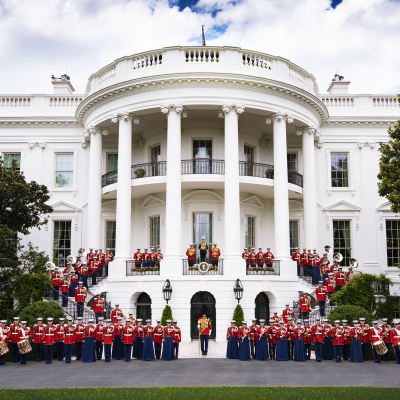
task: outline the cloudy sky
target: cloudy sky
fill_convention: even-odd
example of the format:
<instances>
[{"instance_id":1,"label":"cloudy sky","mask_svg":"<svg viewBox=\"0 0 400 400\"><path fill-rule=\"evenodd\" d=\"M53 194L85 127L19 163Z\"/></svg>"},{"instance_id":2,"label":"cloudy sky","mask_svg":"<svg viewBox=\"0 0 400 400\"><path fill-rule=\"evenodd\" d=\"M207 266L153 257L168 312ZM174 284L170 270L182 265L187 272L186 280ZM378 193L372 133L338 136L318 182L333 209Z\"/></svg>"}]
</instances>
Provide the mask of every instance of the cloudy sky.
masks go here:
<instances>
[{"instance_id":1,"label":"cloudy sky","mask_svg":"<svg viewBox=\"0 0 400 400\"><path fill-rule=\"evenodd\" d=\"M350 88L351 93L400 93L400 1L389 0L32 0L0 0L0 93L52 93L51 74L60 75L67 69L77 93L83 93L89 76L105 65L117 58L143 51L168 46L201 44L201 25L205 24L207 45L230 45L264 52L289 59L314 75L317 79L321 93L325 93L330 81L337 70L352 82Z\"/></svg>"}]
</instances>

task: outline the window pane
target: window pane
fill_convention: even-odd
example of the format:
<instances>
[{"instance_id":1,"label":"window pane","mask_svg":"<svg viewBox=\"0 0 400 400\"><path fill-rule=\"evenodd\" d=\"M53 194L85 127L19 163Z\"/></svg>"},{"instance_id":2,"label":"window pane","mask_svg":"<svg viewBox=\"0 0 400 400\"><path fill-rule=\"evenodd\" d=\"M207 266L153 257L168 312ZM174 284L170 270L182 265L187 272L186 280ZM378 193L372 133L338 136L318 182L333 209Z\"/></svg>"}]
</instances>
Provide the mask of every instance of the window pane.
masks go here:
<instances>
[{"instance_id":1,"label":"window pane","mask_svg":"<svg viewBox=\"0 0 400 400\"><path fill-rule=\"evenodd\" d=\"M399 258L400 250L400 240L399 242L400 234L400 221L395 220L391 221L386 221L387 251L387 261L388 267L394 267L400 263L400 256Z\"/></svg>"},{"instance_id":2,"label":"window pane","mask_svg":"<svg viewBox=\"0 0 400 400\"><path fill-rule=\"evenodd\" d=\"M248 163L253 163L254 161L254 148L246 145L244 145L244 161Z\"/></svg>"},{"instance_id":3,"label":"window pane","mask_svg":"<svg viewBox=\"0 0 400 400\"><path fill-rule=\"evenodd\" d=\"M116 221L107 221L106 230L106 248L110 248L112 254L115 255L116 239Z\"/></svg>"},{"instance_id":4,"label":"window pane","mask_svg":"<svg viewBox=\"0 0 400 400\"><path fill-rule=\"evenodd\" d=\"M331 183L332 187L348 187L348 154L344 153L331 153Z\"/></svg>"},{"instance_id":5,"label":"window pane","mask_svg":"<svg viewBox=\"0 0 400 400\"><path fill-rule=\"evenodd\" d=\"M295 154L287 154L287 167L288 169L293 171L297 171L297 154L293 153Z\"/></svg>"},{"instance_id":6,"label":"window pane","mask_svg":"<svg viewBox=\"0 0 400 400\"><path fill-rule=\"evenodd\" d=\"M12 168L12 161L15 160L17 161L17 168L18 172L20 170L20 166L21 154L19 153L6 153L8 154L4 154L4 167L8 169L11 168Z\"/></svg>"},{"instance_id":7,"label":"window pane","mask_svg":"<svg viewBox=\"0 0 400 400\"><path fill-rule=\"evenodd\" d=\"M299 247L298 234L298 221L296 220L291 220L290 222L289 220L290 239L290 250L292 254L296 248Z\"/></svg>"},{"instance_id":8,"label":"window pane","mask_svg":"<svg viewBox=\"0 0 400 400\"><path fill-rule=\"evenodd\" d=\"M58 188L68 188L72 187L73 179L73 173L71 172L57 172L56 175L56 185L54 185Z\"/></svg>"},{"instance_id":9,"label":"window pane","mask_svg":"<svg viewBox=\"0 0 400 400\"><path fill-rule=\"evenodd\" d=\"M118 154L108 154L108 159L107 168L108 172L111 171L117 170L118 168Z\"/></svg>"},{"instance_id":10,"label":"window pane","mask_svg":"<svg viewBox=\"0 0 400 400\"><path fill-rule=\"evenodd\" d=\"M57 259L60 267L66 267L66 257L71 254L71 221L54 221L54 227L53 250L53 259Z\"/></svg>"},{"instance_id":11,"label":"window pane","mask_svg":"<svg viewBox=\"0 0 400 400\"><path fill-rule=\"evenodd\" d=\"M338 252L342 254L343 259L340 265L345 266L349 266L349 260L351 257L351 240L350 221L346 220L333 220L333 232L334 252Z\"/></svg>"},{"instance_id":12,"label":"window pane","mask_svg":"<svg viewBox=\"0 0 400 400\"><path fill-rule=\"evenodd\" d=\"M193 213L193 243L198 244L201 240L202 235L205 237L205 241L209 243L209 244L213 243L212 238L212 214L200 213Z\"/></svg>"},{"instance_id":13,"label":"window pane","mask_svg":"<svg viewBox=\"0 0 400 400\"><path fill-rule=\"evenodd\" d=\"M193 158L212 158L212 141L210 140L193 140Z\"/></svg>"},{"instance_id":14,"label":"window pane","mask_svg":"<svg viewBox=\"0 0 400 400\"><path fill-rule=\"evenodd\" d=\"M251 252L251 248L256 246L255 245L255 218L247 216L245 218L246 222L245 229L245 244L249 252Z\"/></svg>"},{"instance_id":15,"label":"window pane","mask_svg":"<svg viewBox=\"0 0 400 400\"><path fill-rule=\"evenodd\" d=\"M160 247L160 216L155 216L157 217L151 217L150 220L150 247L157 249Z\"/></svg>"}]
</instances>

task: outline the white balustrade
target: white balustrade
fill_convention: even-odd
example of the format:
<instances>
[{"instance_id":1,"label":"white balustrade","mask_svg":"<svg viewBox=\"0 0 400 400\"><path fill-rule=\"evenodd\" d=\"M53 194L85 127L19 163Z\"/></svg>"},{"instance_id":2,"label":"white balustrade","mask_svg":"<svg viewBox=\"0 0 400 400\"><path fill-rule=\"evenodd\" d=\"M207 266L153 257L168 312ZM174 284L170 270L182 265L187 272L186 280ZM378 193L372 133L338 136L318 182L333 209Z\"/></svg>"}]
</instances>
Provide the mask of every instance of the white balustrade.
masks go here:
<instances>
[{"instance_id":1,"label":"white balustrade","mask_svg":"<svg viewBox=\"0 0 400 400\"><path fill-rule=\"evenodd\" d=\"M1 97L0 100L0 107L30 107L31 99L30 97L21 97L17 96L19 97Z\"/></svg>"},{"instance_id":2,"label":"white balustrade","mask_svg":"<svg viewBox=\"0 0 400 400\"><path fill-rule=\"evenodd\" d=\"M185 61L188 62L219 62L220 60L220 54L219 50L211 48L206 47L202 47L200 48L186 49L185 52Z\"/></svg>"},{"instance_id":3,"label":"white balustrade","mask_svg":"<svg viewBox=\"0 0 400 400\"><path fill-rule=\"evenodd\" d=\"M303 83L305 83L306 78L305 75L300 72L301 71L297 69L290 65L289 66L289 75L294 78L298 80Z\"/></svg>"},{"instance_id":4,"label":"white balustrade","mask_svg":"<svg viewBox=\"0 0 400 400\"><path fill-rule=\"evenodd\" d=\"M131 57L132 63L132 69L138 69L143 68L160 65L162 64L162 52L156 52L152 53L148 53L139 55L132 58Z\"/></svg>"},{"instance_id":5,"label":"white balustrade","mask_svg":"<svg viewBox=\"0 0 400 400\"><path fill-rule=\"evenodd\" d=\"M399 107L399 103L397 97L393 96L394 97L375 97L372 99L373 107Z\"/></svg>"},{"instance_id":6,"label":"white balustrade","mask_svg":"<svg viewBox=\"0 0 400 400\"><path fill-rule=\"evenodd\" d=\"M108 79L116 75L116 65L114 64L108 68L104 71L98 74L98 81L99 83L103 82Z\"/></svg>"},{"instance_id":7,"label":"white balustrade","mask_svg":"<svg viewBox=\"0 0 400 400\"><path fill-rule=\"evenodd\" d=\"M83 97L58 97L53 96L49 98L49 106L52 107L77 107L83 99Z\"/></svg>"},{"instance_id":8,"label":"white balustrade","mask_svg":"<svg viewBox=\"0 0 400 400\"><path fill-rule=\"evenodd\" d=\"M332 96L328 96L330 97L322 97L321 99L323 103L324 103L326 107L354 107L354 98L352 97Z\"/></svg>"},{"instance_id":9,"label":"white balustrade","mask_svg":"<svg viewBox=\"0 0 400 400\"><path fill-rule=\"evenodd\" d=\"M264 54L258 53L241 52L243 65L247 66L251 66L263 68L270 70L272 69L272 58L269 57Z\"/></svg>"}]
</instances>

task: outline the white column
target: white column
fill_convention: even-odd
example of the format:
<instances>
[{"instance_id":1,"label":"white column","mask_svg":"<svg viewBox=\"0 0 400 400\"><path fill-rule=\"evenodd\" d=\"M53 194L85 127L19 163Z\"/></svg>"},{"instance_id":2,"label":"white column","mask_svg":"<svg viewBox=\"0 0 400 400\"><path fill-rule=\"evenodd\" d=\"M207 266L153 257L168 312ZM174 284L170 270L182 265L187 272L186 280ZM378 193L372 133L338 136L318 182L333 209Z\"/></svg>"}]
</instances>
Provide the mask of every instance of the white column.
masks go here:
<instances>
[{"instance_id":1,"label":"white column","mask_svg":"<svg viewBox=\"0 0 400 400\"><path fill-rule=\"evenodd\" d=\"M165 276L182 275L181 220L182 220L181 209L181 117L187 117L182 105L169 105L161 107L161 112L167 116L167 171L166 194L166 211L165 215L166 223L166 228L165 249L163 249L164 257L161 267L160 273Z\"/></svg>"},{"instance_id":2,"label":"white column","mask_svg":"<svg viewBox=\"0 0 400 400\"><path fill-rule=\"evenodd\" d=\"M87 247L102 248L101 239L101 203L102 199L101 189L102 140L102 136L108 134L109 131L94 127L89 127L85 132L85 136L91 136L90 149L89 181L88 186L88 217L87 222L88 226L87 233Z\"/></svg>"},{"instance_id":3,"label":"white column","mask_svg":"<svg viewBox=\"0 0 400 400\"><path fill-rule=\"evenodd\" d=\"M245 265L241 259L240 226L240 199L239 176L239 144L238 121L239 115L244 112L244 107L240 105L224 105L221 110L225 119L225 166L224 205L225 211L224 216L225 240L223 250L223 255L225 266L225 274L241 275L245 273Z\"/></svg>"},{"instance_id":4,"label":"white column","mask_svg":"<svg viewBox=\"0 0 400 400\"><path fill-rule=\"evenodd\" d=\"M131 249L131 179L132 135L132 116L127 113L122 113L112 119L112 122L119 122L118 155L118 179L117 194L116 217L116 253L115 258L117 261L132 258Z\"/></svg>"},{"instance_id":5,"label":"white column","mask_svg":"<svg viewBox=\"0 0 400 400\"><path fill-rule=\"evenodd\" d=\"M304 218L305 241L303 246L309 249L318 249L317 205L316 192L315 158L314 149L314 134L318 132L317 128L310 127L306 127L301 129L297 130L296 135L302 135L303 165L303 196Z\"/></svg>"}]
</instances>

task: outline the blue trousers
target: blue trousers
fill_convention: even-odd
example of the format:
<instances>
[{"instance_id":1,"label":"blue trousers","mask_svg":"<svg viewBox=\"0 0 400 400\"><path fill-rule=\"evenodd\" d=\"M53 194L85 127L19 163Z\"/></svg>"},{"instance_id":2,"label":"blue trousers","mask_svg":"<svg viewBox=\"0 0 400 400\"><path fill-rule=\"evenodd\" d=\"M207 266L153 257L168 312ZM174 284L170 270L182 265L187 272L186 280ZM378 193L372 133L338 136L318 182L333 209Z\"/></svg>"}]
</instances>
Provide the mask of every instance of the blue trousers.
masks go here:
<instances>
[{"instance_id":1,"label":"blue trousers","mask_svg":"<svg viewBox=\"0 0 400 400\"><path fill-rule=\"evenodd\" d=\"M61 292L62 302L62 307L67 307L68 305L68 292Z\"/></svg>"},{"instance_id":2,"label":"blue trousers","mask_svg":"<svg viewBox=\"0 0 400 400\"><path fill-rule=\"evenodd\" d=\"M342 356L344 360L348 360L349 352L349 345L347 344L345 345L343 345L342 352Z\"/></svg>"},{"instance_id":3,"label":"blue trousers","mask_svg":"<svg viewBox=\"0 0 400 400\"><path fill-rule=\"evenodd\" d=\"M111 359L111 349L112 345L110 344L104 344L104 348L105 358L106 361L110 361Z\"/></svg>"},{"instance_id":4,"label":"blue trousers","mask_svg":"<svg viewBox=\"0 0 400 400\"><path fill-rule=\"evenodd\" d=\"M309 361L311 354L311 343L305 343L305 349L306 357Z\"/></svg>"},{"instance_id":5,"label":"blue trousers","mask_svg":"<svg viewBox=\"0 0 400 400\"><path fill-rule=\"evenodd\" d=\"M337 292L342 289L343 286L336 285L335 288L335 292Z\"/></svg>"},{"instance_id":6,"label":"blue trousers","mask_svg":"<svg viewBox=\"0 0 400 400\"><path fill-rule=\"evenodd\" d=\"M399 365L400 361L400 353L399 346L395 345L394 347L393 345L395 353L396 361Z\"/></svg>"},{"instance_id":7,"label":"blue trousers","mask_svg":"<svg viewBox=\"0 0 400 400\"><path fill-rule=\"evenodd\" d=\"M132 346L132 344L125 344L124 342L124 356L125 360L131 360Z\"/></svg>"},{"instance_id":8,"label":"blue trousers","mask_svg":"<svg viewBox=\"0 0 400 400\"><path fill-rule=\"evenodd\" d=\"M373 345L373 350L374 360L380 362L381 362L381 356L379 355L378 354L376 351L375 347Z\"/></svg>"},{"instance_id":9,"label":"blue trousers","mask_svg":"<svg viewBox=\"0 0 400 400\"><path fill-rule=\"evenodd\" d=\"M41 343L36 343L34 344L35 350L35 357L36 361L41 361L42 359L43 348L43 344Z\"/></svg>"},{"instance_id":10,"label":"blue trousers","mask_svg":"<svg viewBox=\"0 0 400 400\"><path fill-rule=\"evenodd\" d=\"M327 302L323 301L318 301L319 305L320 314L321 318L323 316L325 316L325 303Z\"/></svg>"},{"instance_id":11,"label":"blue trousers","mask_svg":"<svg viewBox=\"0 0 400 400\"><path fill-rule=\"evenodd\" d=\"M64 343L62 342L58 342L56 343L57 353L57 357L59 361L63 360L64 356Z\"/></svg>"},{"instance_id":12,"label":"blue trousers","mask_svg":"<svg viewBox=\"0 0 400 400\"><path fill-rule=\"evenodd\" d=\"M71 344L65 344L65 361L69 361L70 363L72 355L72 351L73 345Z\"/></svg>"},{"instance_id":13,"label":"blue trousers","mask_svg":"<svg viewBox=\"0 0 400 400\"><path fill-rule=\"evenodd\" d=\"M77 302L77 316L79 317L83 317L84 302Z\"/></svg>"},{"instance_id":14,"label":"blue trousers","mask_svg":"<svg viewBox=\"0 0 400 400\"><path fill-rule=\"evenodd\" d=\"M309 315L309 312L302 312L302 318L304 319L308 319Z\"/></svg>"},{"instance_id":15,"label":"blue trousers","mask_svg":"<svg viewBox=\"0 0 400 400\"><path fill-rule=\"evenodd\" d=\"M336 362L341 361L342 353L342 345L334 345L334 357Z\"/></svg>"},{"instance_id":16,"label":"blue trousers","mask_svg":"<svg viewBox=\"0 0 400 400\"><path fill-rule=\"evenodd\" d=\"M76 354L76 358L78 361L82 359L83 343L81 342L76 342L75 346Z\"/></svg>"},{"instance_id":17,"label":"blue trousers","mask_svg":"<svg viewBox=\"0 0 400 400\"><path fill-rule=\"evenodd\" d=\"M162 343L154 343L155 355L156 359L160 359L161 355L161 353Z\"/></svg>"},{"instance_id":18,"label":"blue trousers","mask_svg":"<svg viewBox=\"0 0 400 400\"><path fill-rule=\"evenodd\" d=\"M88 282L87 284L88 275L81 275L80 280L81 281L83 282L83 287L86 287L87 290L88 286Z\"/></svg>"},{"instance_id":19,"label":"blue trousers","mask_svg":"<svg viewBox=\"0 0 400 400\"><path fill-rule=\"evenodd\" d=\"M391 345L390 343L385 343L386 347L388 350L388 352L382 356L382 359L385 361L389 361L389 356Z\"/></svg>"},{"instance_id":20,"label":"blue trousers","mask_svg":"<svg viewBox=\"0 0 400 400\"><path fill-rule=\"evenodd\" d=\"M93 273L92 276L92 286L96 285L97 283L97 273Z\"/></svg>"},{"instance_id":21,"label":"blue trousers","mask_svg":"<svg viewBox=\"0 0 400 400\"><path fill-rule=\"evenodd\" d=\"M103 348L103 343L100 341L96 341L95 344L96 352L96 356L97 360L100 360L102 358Z\"/></svg>"},{"instance_id":22,"label":"blue trousers","mask_svg":"<svg viewBox=\"0 0 400 400\"><path fill-rule=\"evenodd\" d=\"M11 343L11 356L12 362L18 362L19 360L19 349L17 343Z\"/></svg>"},{"instance_id":23,"label":"blue trousers","mask_svg":"<svg viewBox=\"0 0 400 400\"><path fill-rule=\"evenodd\" d=\"M24 354L21 354L20 356L20 360L21 364L24 363L26 363L28 358L28 353Z\"/></svg>"},{"instance_id":24,"label":"blue trousers","mask_svg":"<svg viewBox=\"0 0 400 400\"><path fill-rule=\"evenodd\" d=\"M363 357L364 361L367 361L368 347L369 343L362 343L362 349Z\"/></svg>"},{"instance_id":25,"label":"blue trousers","mask_svg":"<svg viewBox=\"0 0 400 400\"><path fill-rule=\"evenodd\" d=\"M6 355L2 355L1 357L0 355L0 365L5 365L5 361Z\"/></svg>"},{"instance_id":26,"label":"blue trousers","mask_svg":"<svg viewBox=\"0 0 400 400\"><path fill-rule=\"evenodd\" d=\"M53 353L53 349L54 345L45 345L45 358L46 362L52 362Z\"/></svg>"},{"instance_id":27,"label":"blue trousers","mask_svg":"<svg viewBox=\"0 0 400 400\"><path fill-rule=\"evenodd\" d=\"M103 313L101 312L96 312L95 315L96 319L96 323L98 323L98 318L102 317L103 315Z\"/></svg>"},{"instance_id":28,"label":"blue trousers","mask_svg":"<svg viewBox=\"0 0 400 400\"><path fill-rule=\"evenodd\" d=\"M208 345L209 335L200 335L201 347L201 351L203 355L207 355L208 349Z\"/></svg>"},{"instance_id":29,"label":"blue trousers","mask_svg":"<svg viewBox=\"0 0 400 400\"><path fill-rule=\"evenodd\" d=\"M174 343L174 349L175 359L178 359L179 347L179 343Z\"/></svg>"},{"instance_id":30,"label":"blue trousers","mask_svg":"<svg viewBox=\"0 0 400 400\"><path fill-rule=\"evenodd\" d=\"M317 361L322 360L322 351L323 343L321 342L314 342L314 346L316 359Z\"/></svg>"},{"instance_id":31,"label":"blue trousers","mask_svg":"<svg viewBox=\"0 0 400 400\"><path fill-rule=\"evenodd\" d=\"M59 286L53 286L53 296L54 300L58 300L59 298Z\"/></svg>"}]
</instances>

